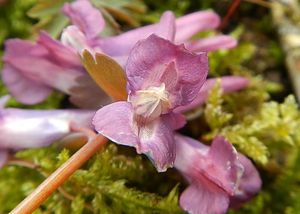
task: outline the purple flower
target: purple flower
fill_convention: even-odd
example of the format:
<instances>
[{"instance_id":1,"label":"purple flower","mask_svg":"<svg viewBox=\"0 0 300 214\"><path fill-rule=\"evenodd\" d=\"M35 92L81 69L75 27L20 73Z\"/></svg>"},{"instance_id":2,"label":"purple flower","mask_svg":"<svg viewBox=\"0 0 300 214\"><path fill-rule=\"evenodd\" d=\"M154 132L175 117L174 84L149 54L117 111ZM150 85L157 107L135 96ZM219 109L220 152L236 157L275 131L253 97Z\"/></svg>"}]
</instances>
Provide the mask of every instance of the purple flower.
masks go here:
<instances>
[{"instance_id":1,"label":"purple flower","mask_svg":"<svg viewBox=\"0 0 300 214\"><path fill-rule=\"evenodd\" d=\"M242 155L237 153L233 146L220 136L215 138L211 146L209 147L193 139L179 135L175 135L176 145L176 158L174 166L183 174L190 184L180 197L180 206L187 212L195 214L217 214L226 213L229 206L236 206L240 203L248 200L258 192L261 186L261 180L257 171L249 159Z\"/></svg>"},{"instance_id":2,"label":"purple flower","mask_svg":"<svg viewBox=\"0 0 300 214\"><path fill-rule=\"evenodd\" d=\"M79 126L84 127L91 128L91 121L95 111L79 110L30 110L11 108L0 108L0 166L6 159L9 151L16 151L22 149L30 148L47 146L53 142L62 138L71 133L71 124L73 123ZM5 98L2 98L2 105Z\"/></svg>"},{"instance_id":3,"label":"purple flower","mask_svg":"<svg viewBox=\"0 0 300 214\"><path fill-rule=\"evenodd\" d=\"M191 51L196 52L211 51L223 48L231 48L236 46L237 42L235 39L229 36L222 35L203 39L191 40L194 35L202 31L210 29L216 29L220 23L220 19L218 15L211 11L203 11L192 13L176 19L171 11L166 11L162 16L159 23L154 24L142 27L120 34L121 35L100 39L100 44L101 50L111 56L126 56L138 40L146 38L153 33L159 36L170 40L177 44L185 44L186 48Z\"/></svg>"},{"instance_id":4,"label":"purple flower","mask_svg":"<svg viewBox=\"0 0 300 214\"><path fill-rule=\"evenodd\" d=\"M126 72L128 80L127 88L128 92L128 101L118 102L105 106L97 111L93 121L96 131L107 137L116 143L135 147L138 153L144 153L152 160L159 171L165 171L167 167L172 166L175 159L175 150L173 130L181 127L186 122L182 115L173 113L175 108L182 106L187 105L193 101L197 95L206 78L208 70L208 61L207 56L204 52L196 55L188 51L182 45L177 46L169 41L151 34L148 38L137 43L130 55L126 67Z\"/></svg>"},{"instance_id":5,"label":"purple flower","mask_svg":"<svg viewBox=\"0 0 300 214\"><path fill-rule=\"evenodd\" d=\"M97 51L97 47L92 44L97 40L97 36L104 26L104 21L100 12L91 6L90 2L86 0L79 0L70 5L66 4L64 8L65 13L69 15L72 21L77 26L69 26L64 32L62 36L62 43L53 39L44 32L40 33L37 43L16 39L10 39L5 44L6 49L4 59L5 64L2 73L2 79L12 95L19 101L25 104L35 104L45 100L53 88L72 96L71 101L81 107L95 108L112 101L105 95L87 74L82 65L79 53L84 49ZM68 36L71 33L73 37Z\"/></svg>"},{"instance_id":6,"label":"purple flower","mask_svg":"<svg viewBox=\"0 0 300 214\"><path fill-rule=\"evenodd\" d=\"M83 108L96 108L112 101L97 86L88 75L81 64L80 55L85 48L93 53L98 52L107 54L124 66L127 60L130 51L138 40L144 39L153 33L162 37L178 43L185 43L192 51L213 50L220 48L225 48L232 47L237 43L234 39L226 36L214 37L204 40L189 41L189 39L196 33L206 29L213 29L217 27L219 23L219 17L214 13L210 11L198 12L181 17L175 20L174 16L170 11L163 14L159 23L139 28L122 34L118 36L104 38L98 37L105 25L104 19L99 11L90 4L89 0L78 0L72 3L66 3L62 10L70 19L73 25L66 28L62 34L60 42L53 39L44 32L41 33L37 42L35 43L18 39L10 39L5 43L6 51L4 57L5 64L2 73L2 79L12 95L20 102L26 104L35 104L44 100L51 92L53 88L70 95L70 100L76 105Z\"/></svg>"}]
</instances>

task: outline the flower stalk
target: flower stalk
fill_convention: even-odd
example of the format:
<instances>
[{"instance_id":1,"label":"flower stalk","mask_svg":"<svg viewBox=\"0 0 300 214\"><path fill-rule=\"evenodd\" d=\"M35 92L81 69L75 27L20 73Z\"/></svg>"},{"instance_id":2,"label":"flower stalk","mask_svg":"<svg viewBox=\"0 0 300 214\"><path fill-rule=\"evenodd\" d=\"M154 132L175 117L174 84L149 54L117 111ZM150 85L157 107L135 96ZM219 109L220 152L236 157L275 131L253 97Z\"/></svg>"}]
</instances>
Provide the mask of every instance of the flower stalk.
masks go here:
<instances>
[{"instance_id":1,"label":"flower stalk","mask_svg":"<svg viewBox=\"0 0 300 214\"><path fill-rule=\"evenodd\" d=\"M55 171L28 196L14 209L9 214L29 214L36 210L49 196L67 180L70 176L88 160L107 142L107 139L101 135L96 135L91 139L66 162Z\"/></svg>"}]
</instances>

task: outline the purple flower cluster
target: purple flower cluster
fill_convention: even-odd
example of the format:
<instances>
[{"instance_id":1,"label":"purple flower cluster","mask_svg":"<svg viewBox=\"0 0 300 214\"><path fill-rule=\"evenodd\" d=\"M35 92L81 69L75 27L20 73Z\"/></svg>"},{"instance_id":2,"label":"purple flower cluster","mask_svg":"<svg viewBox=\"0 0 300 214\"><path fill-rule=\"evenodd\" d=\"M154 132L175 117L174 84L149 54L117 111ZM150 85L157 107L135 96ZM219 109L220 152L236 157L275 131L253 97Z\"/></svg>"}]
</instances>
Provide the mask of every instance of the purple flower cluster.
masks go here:
<instances>
[{"instance_id":1,"label":"purple flower cluster","mask_svg":"<svg viewBox=\"0 0 300 214\"><path fill-rule=\"evenodd\" d=\"M190 138L179 135L176 131L186 124L184 113L204 103L216 79L207 79L208 71L208 59L207 52L223 48L233 48L236 44L236 40L224 35L194 40L190 39L197 33L207 29L215 29L220 23L219 17L212 11L197 12L176 19L172 12L165 12L158 23L135 29L116 36L104 37L99 36L105 26L105 22L99 10L95 9L88 0L78 0L72 3L66 3L62 9L63 13L68 16L72 24L63 31L60 41L55 40L42 31L36 43L12 38L5 43L4 67L2 74L2 79L12 95L20 102L27 104L36 104L46 99L50 92L55 89L69 95L71 102L82 108L100 108L94 116L94 110L28 110L4 108L4 100L0 112L0 167L4 164L8 156L8 152L28 148L46 146L70 133L70 125L75 122L84 127L91 127L92 122L95 130L116 143L134 147L139 154L143 153L152 161L159 172L164 171L173 166L182 173L190 185L180 196L180 206L190 213L212 214L225 213L229 206L234 207L243 202L248 200L259 191L261 184L259 175L251 161L241 154L237 153L233 146L221 136L215 138L211 146L207 146ZM128 97L126 101L113 102L105 93L98 88L81 64L81 55L85 49L93 54L102 53L112 58L124 68L127 79L127 89ZM248 85L248 80L242 77L228 76L220 79L223 92L231 92L244 88Z\"/></svg>"}]
</instances>

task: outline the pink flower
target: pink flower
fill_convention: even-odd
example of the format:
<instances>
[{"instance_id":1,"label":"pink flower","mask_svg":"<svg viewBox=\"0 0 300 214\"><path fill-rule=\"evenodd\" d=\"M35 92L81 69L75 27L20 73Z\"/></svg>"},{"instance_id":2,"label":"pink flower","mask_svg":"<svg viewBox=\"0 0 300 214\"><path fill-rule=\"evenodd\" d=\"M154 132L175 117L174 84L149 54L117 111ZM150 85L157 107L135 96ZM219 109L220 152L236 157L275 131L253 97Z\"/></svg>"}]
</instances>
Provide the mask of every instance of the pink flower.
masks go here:
<instances>
[{"instance_id":1,"label":"pink flower","mask_svg":"<svg viewBox=\"0 0 300 214\"><path fill-rule=\"evenodd\" d=\"M162 16L159 23L154 24L135 29L121 34L120 35L101 39L99 42L102 50L110 56L126 56L138 40L146 38L153 33L159 36L170 40L176 44L185 44L186 48L191 51L196 52L211 51L224 48L232 48L237 45L237 41L233 37L222 35L204 39L190 40L194 35L202 31L210 29L216 29L220 23L220 19L218 15L212 11L201 11L186 15L175 19L174 14L168 10Z\"/></svg>"},{"instance_id":2,"label":"pink flower","mask_svg":"<svg viewBox=\"0 0 300 214\"><path fill-rule=\"evenodd\" d=\"M35 104L40 102L47 98L52 89L57 89L71 96L71 101L81 107L95 108L112 101L105 95L88 75L82 66L79 51L85 49L98 50L94 46L93 42L98 39L98 34L104 26L104 21L101 14L97 9L93 8L89 1L85 0L78 0L70 5L66 3L64 10L70 17L73 23L77 25L68 27L62 35L62 43L53 39L44 32L41 32L37 43L16 39L11 39L7 41L5 45L6 49L4 59L5 64L2 73L2 79L12 95L20 102L27 104ZM71 33L73 35L72 40L66 35Z\"/></svg>"},{"instance_id":3,"label":"pink flower","mask_svg":"<svg viewBox=\"0 0 300 214\"><path fill-rule=\"evenodd\" d=\"M104 19L99 11L90 4L89 0L78 0L72 3L66 3L62 10L70 19L73 25L66 28L62 34L60 42L53 39L44 32L41 33L37 43L16 39L11 39L6 42L6 51L4 57L5 64L2 73L2 79L12 95L20 102L26 104L36 104L46 99L53 89L56 89L70 95L70 99L75 105L85 108L96 108L112 101L102 92L88 75L81 64L80 55L85 48L93 53L98 52L104 53L112 57L122 65L125 65L130 51L137 41L147 38L150 34L154 33L162 37L180 44L183 43L192 51L214 50L220 48L227 48L235 46L236 42L233 38L227 36L213 37L209 39L192 41L189 39L196 33L206 29L215 29L219 24L219 18L214 12L208 11L198 12L175 19L174 15L170 11L163 14L159 23L150 25L126 32L118 36L103 38L99 36L105 25Z\"/></svg>"},{"instance_id":4,"label":"pink flower","mask_svg":"<svg viewBox=\"0 0 300 214\"><path fill-rule=\"evenodd\" d=\"M93 121L96 131L107 137L116 143L135 147L138 153L144 153L152 160L159 171L165 171L168 167L172 166L175 159L175 150L173 130L182 127L185 121L181 114L175 114L173 110L178 107L187 105L192 102L198 94L201 87L204 83L208 72L208 61L207 56L204 52L196 55L185 49L184 46L177 46L165 39L161 38L151 34L148 38L137 43L130 54L126 67L126 72L128 80L127 91L128 89L128 101L118 102L105 106L97 111Z\"/></svg>"},{"instance_id":5,"label":"pink flower","mask_svg":"<svg viewBox=\"0 0 300 214\"><path fill-rule=\"evenodd\" d=\"M176 158L174 166L183 174L190 184L180 197L180 206L186 211L193 214L219 214L226 213L229 206L237 206L237 204L248 200L256 194L260 190L261 184L261 180L257 171L249 159L242 155L237 153L233 146L222 137L216 137L210 147L204 145L197 141L190 138L179 135L175 135L176 145Z\"/></svg>"}]
</instances>

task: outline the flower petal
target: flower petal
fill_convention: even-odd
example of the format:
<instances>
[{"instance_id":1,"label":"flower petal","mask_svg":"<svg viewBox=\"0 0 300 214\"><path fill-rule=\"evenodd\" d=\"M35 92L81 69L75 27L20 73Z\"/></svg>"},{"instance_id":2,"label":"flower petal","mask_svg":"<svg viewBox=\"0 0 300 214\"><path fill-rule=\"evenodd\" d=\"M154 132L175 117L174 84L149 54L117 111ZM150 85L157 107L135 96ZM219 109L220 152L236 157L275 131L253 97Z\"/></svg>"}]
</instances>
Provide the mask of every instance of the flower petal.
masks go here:
<instances>
[{"instance_id":1,"label":"flower petal","mask_svg":"<svg viewBox=\"0 0 300 214\"><path fill-rule=\"evenodd\" d=\"M192 184L181 194L180 199L180 206L186 211L191 214L221 214L226 213L229 203L229 199L227 195L224 191L214 184L203 178L203 182L198 185Z\"/></svg>"},{"instance_id":2,"label":"flower petal","mask_svg":"<svg viewBox=\"0 0 300 214\"><path fill-rule=\"evenodd\" d=\"M192 51L195 52L200 52L204 51L205 52L214 51L220 49L226 49L235 47L237 44L237 40L230 36L222 35L218 36L214 36L209 38L202 38L198 40L185 43L187 49Z\"/></svg>"},{"instance_id":3,"label":"flower petal","mask_svg":"<svg viewBox=\"0 0 300 214\"><path fill-rule=\"evenodd\" d=\"M176 112L186 112L204 104L207 100L209 91L213 88L217 81L220 79L221 83L221 87L224 93L228 93L240 90L247 87L249 85L249 81L247 78L236 76L224 76L220 78L212 78L206 80L195 99L189 104L185 106L181 106L175 109Z\"/></svg>"},{"instance_id":4,"label":"flower petal","mask_svg":"<svg viewBox=\"0 0 300 214\"><path fill-rule=\"evenodd\" d=\"M156 35L168 40L173 41L174 41L175 33L175 18L174 14L170 11L167 11L166 13L165 11L161 17L159 24L157 26L157 31L156 29L153 33L157 34ZM145 36L144 38L146 38Z\"/></svg>"},{"instance_id":5,"label":"flower petal","mask_svg":"<svg viewBox=\"0 0 300 214\"><path fill-rule=\"evenodd\" d=\"M188 104L195 98L206 78L208 71L208 62L207 55L203 53L199 55L195 55L188 51L182 46L176 46L169 41L156 36L151 34L148 38L137 43L130 54L126 67L126 71L128 79L128 92L133 94L137 91L152 86L161 86L162 80L167 78L162 78L166 72L170 72L170 70L174 70L173 72L177 82L176 87L171 88L167 88L169 93L173 94L173 107Z\"/></svg>"},{"instance_id":6,"label":"flower petal","mask_svg":"<svg viewBox=\"0 0 300 214\"><path fill-rule=\"evenodd\" d=\"M258 193L261 187L262 183L258 172L255 167L250 160L243 155L239 153L239 160L243 166L244 168L244 172L241 178L240 179L240 183L238 189L236 193L230 200L230 207L238 208L242 203L247 201L253 197L254 195Z\"/></svg>"},{"instance_id":7,"label":"flower petal","mask_svg":"<svg viewBox=\"0 0 300 214\"><path fill-rule=\"evenodd\" d=\"M48 50L49 57L57 63L64 67L68 68L69 67L80 67L81 65L80 59L78 54L70 47L66 46L50 37L46 32L41 32L38 39L37 43L39 44Z\"/></svg>"},{"instance_id":8,"label":"flower petal","mask_svg":"<svg viewBox=\"0 0 300 214\"><path fill-rule=\"evenodd\" d=\"M176 154L175 167L183 173L187 178L191 182L195 182L197 183L200 178L199 177L203 176L223 189L228 193L226 194L234 195L237 189L239 184L238 182L243 172L243 167L239 161L237 155L237 153L233 146L229 143L222 137L216 137L213 142L210 148L191 138L180 136L182 135L176 135L175 139L176 141Z\"/></svg>"},{"instance_id":9,"label":"flower petal","mask_svg":"<svg viewBox=\"0 0 300 214\"><path fill-rule=\"evenodd\" d=\"M133 121L133 110L131 105L127 102L122 101L120 102L116 102L109 105L105 106L97 111L93 119L93 124L97 132L103 135L113 141L119 144L123 145L136 147L139 143L139 140L132 127Z\"/></svg>"},{"instance_id":10,"label":"flower petal","mask_svg":"<svg viewBox=\"0 0 300 214\"><path fill-rule=\"evenodd\" d=\"M131 50L138 41L146 38L152 34L155 34L166 39L173 41L175 34L175 18L172 12L168 11L162 15L159 23L150 25L132 30L126 32L114 37L103 38L100 42L101 49L106 53L111 56L124 56L129 54Z\"/></svg>"},{"instance_id":11,"label":"flower petal","mask_svg":"<svg viewBox=\"0 0 300 214\"><path fill-rule=\"evenodd\" d=\"M82 75L83 71L84 71L82 67L64 67L49 54L48 50L41 45L31 43L26 41L15 39L13 39L6 42L6 50L4 58L5 65L9 66L4 78L6 78L6 84L11 84L10 90L15 97L20 96L19 100L25 103L32 104L42 100L46 97L46 90L49 94L49 87L54 88L66 93L69 93L69 89L75 84L75 80L77 76ZM36 98L32 97L33 101L26 101L24 97L28 97L19 93L21 89L30 91L35 93ZM27 88L22 88L26 86ZM23 53L26 52L26 55Z\"/></svg>"},{"instance_id":12,"label":"flower petal","mask_svg":"<svg viewBox=\"0 0 300 214\"><path fill-rule=\"evenodd\" d=\"M75 110L29 110L8 108L0 110L0 149L20 150L19 149L47 146L53 142L65 136L71 132L70 128L70 124L73 123L79 124L80 126L90 128L91 126L91 120L94 114L94 111Z\"/></svg>"},{"instance_id":13,"label":"flower petal","mask_svg":"<svg viewBox=\"0 0 300 214\"><path fill-rule=\"evenodd\" d=\"M134 117L133 109L130 103L121 101L123 102L116 102L106 106L97 111L93 120L93 124L97 132L105 136L116 143L123 145L135 147L138 153L144 153L153 161L158 171L165 171L168 167L172 166L175 158L175 148L173 136L172 122L168 115L166 115L161 118L142 125Z\"/></svg>"},{"instance_id":14,"label":"flower petal","mask_svg":"<svg viewBox=\"0 0 300 214\"><path fill-rule=\"evenodd\" d=\"M88 39L92 39L98 36L98 35L103 29L105 25L105 22L101 14L98 9L94 8L91 3L87 0L78 0L72 3L66 3L63 8L62 10L71 20L74 25L78 26L79 29L83 32L84 32Z\"/></svg>"},{"instance_id":15,"label":"flower petal","mask_svg":"<svg viewBox=\"0 0 300 214\"><path fill-rule=\"evenodd\" d=\"M167 170L167 168L172 167L174 163L175 159L175 155L176 151L174 137L172 123L173 122L169 115L163 115L162 117L152 121L139 129L138 131L139 133L140 142L137 152L146 154L149 158L155 165L155 166L159 172L163 172Z\"/></svg>"},{"instance_id":16,"label":"flower petal","mask_svg":"<svg viewBox=\"0 0 300 214\"><path fill-rule=\"evenodd\" d=\"M208 177L215 183L227 191L230 195L234 195L239 185L239 181L244 171L244 167L239 161L237 152L234 147L221 136L215 137L208 153L207 158L211 159L214 165L214 167L208 166L204 168L206 176Z\"/></svg>"},{"instance_id":17,"label":"flower petal","mask_svg":"<svg viewBox=\"0 0 300 214\"><path fill-rule=\"evenodd\" d=\"M209 29L215 29L220 23L220 19L218 15L212 11L199 11L201 12L197 12L186 15L177 19L176 20L176 28L175 43L180 44L185 42L194 35L199 32Z\"/></svg>"},{"instance_id":18,"label":"flower petal","mask_svg":"<svg viewBox=\"0 0 300 214\"><path fill-rule=\"evenodd\" d=\"M4 64L4 68L2 71L2 79L4 83L8 89L11 95L15 97L19 102L30 105L35 104L41 102L48 97L52 90L52 89L45 85L31 80L27 78L17 69L12 66L8 64Z\"/></svg>"}]
</instances>

